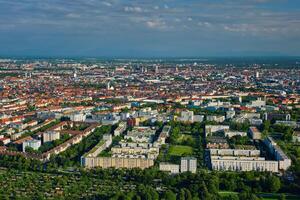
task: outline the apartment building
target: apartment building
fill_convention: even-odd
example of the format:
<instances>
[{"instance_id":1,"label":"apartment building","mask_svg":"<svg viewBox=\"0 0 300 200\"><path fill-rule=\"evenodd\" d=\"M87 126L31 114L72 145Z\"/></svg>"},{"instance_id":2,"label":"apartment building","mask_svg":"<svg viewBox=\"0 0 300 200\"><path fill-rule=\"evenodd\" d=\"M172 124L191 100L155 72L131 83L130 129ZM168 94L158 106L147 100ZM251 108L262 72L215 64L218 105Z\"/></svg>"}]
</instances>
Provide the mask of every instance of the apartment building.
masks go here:
<instances>
[{"instance_id":1,"label":"apartment building","mask_svg":"<svg viewBox=\"0 0 300 200\"><path fill-rule=\"evenodd\" d=\"M212 121L216 122L221 123L225 121L225 116L211 115L207 116L206 117L207 122L208 121Z\"/></svg>"},{"instance_id":2,"label":"apartment building","mask_svg":"<svg viewBox=\"0 0 300 200\"><path fill-rule=\"evenodd\" d=\"M209 135L214 134L212 133L223 131L223 132L230 129L231 128L227 125L206 125L205 128L205 133L206 137Z\"/></svg>"},{"instance_id":3,"label":"apartment building","mask_svg":"<svg viewBox=\"0 0 300 200\"><path fill-rule=\"evenodd\" d=\"M118 126L114 131L114 136L118 136L122 134L126 129L127 127L127 123L125 122L120 122Z\"/></svg>"},{"instance_id":4,"label":"apartment building","mask_svg":"<svg viewBox=\"0 0 300 200\"><path fill-rule=\"evenodd\" d=\"M277 161L265 160L265 158L261 157L246 157L226 156L211 156L210 161L210 166L212 170L229 171L263 171L278 172L278 163Z\"/></svg>"},{"instance_id":5,"label":"apartment building","mask_svg":"<svg viewBox=\"0 0 300 200\"><path fill-rule=\"evenodd\" d=\"M133 142L142 143L150 143L152 142L156 131L152 129L149 127L135 127L131 130L133 131L128 131L127 135L124 138L127 140L132 140Z\"/></svg>"},{"instance_id":6,"label":"apartment building","mask_svg":"<svg viewBox=\"0 0 300 200\"><path fill-rule=\"evenodd\" d=\"M250 127L248 132L250 136L253 140L256 140L261 139L261 132L255 127Z\"/></svg>"},{"instance_id":7,"label":"apartment building","mask_svg":"<svg viewBox=\"0 0 300 200\"><path fill-rule=\"evenodd\" d=\"M288 158L288 157L277 144L273 139L272 137L268 136L264 141L264 143L267 147L269 152L275 157L275 160L279 162L279 169L282 170L287 170L291 165L291 159Z\"/></svg>"},{"instance_id":8,"label":"apartment building","mask_svg":"<svg viewBox=\"0 0 300 200\"><path fill-rule=\"evenodd\" d=\"M24 152L26 151L26 147L30 147L35 150L38 150L41 145L41 140L31 139L33 140L28 140L24 141L22 145L23 151Z\"/></svg>"},{"instance_id":9,"label":"apartment building","mask_svg":"<svg viewBox=\"0 0 300 200\"><path fill-rule=\"evenodd\" d=\"M43 143L49 142L60 139L60 132L58 131L47 131L43 133Z\"/></svg>"},{"instance_id":10,"label":"apartment building","mask_svg":"<svg viewBox=\"0 0 300 200\"><path fill-rule=\"evenodd\" d=\"M196 173L197 167L197 159L193 157L182 157L181 160L180 167L180 171L183 172L189 172Z\"/></svg>"},{"instance_id":11,"label":"apartment building","mask_svg":"<svg viewBox=\"0 0 300 200\"><path fill-rule=\"evenodd\" d=\"M194 112L192 111L186 110L188 111L183 111L181 112L181 116L177 118L177 121L185 122L189 123L198 122L202 122L204 119L204 115L194 115Z\"/></svg>"},{"instance_id":12,"label":"apartment building","mask_svg":"<svg viewBox=\"0 0 300 200\"><path fill-rule=\"evenodd\" d=\"M178 174L180 171L180 166L181 165L168 163L162 162L160 163L159 164L159 170L162 171L168 172L172 174Z\"/></svg>"},{"instance_id":13,"label":"apartment building","mask_svg":"<svg viewBox=\"0 0 300 200\"><path fill-rule=\"evenodd\" d=\"M130 168L128 169L134 168L138 168L143 169L148 168L154 165L154 161L153 159L141 158L136 158L116 157L82 157L81 160L81 165L88 168L98 167L105 168Z\"/></svg>"},{"instance_id":14,"label":"apartment building","mask_svg":"<svg viewBox=\"0 0 300 200\"><path fill-rule=\"evenodd\" d=\"M235 136L239 136L243 137L247 136L247 132L236 131L230 130L225 130L224 132L224 136L227 137L231 138L231 137Z\"/></svg>"}]
</instances>

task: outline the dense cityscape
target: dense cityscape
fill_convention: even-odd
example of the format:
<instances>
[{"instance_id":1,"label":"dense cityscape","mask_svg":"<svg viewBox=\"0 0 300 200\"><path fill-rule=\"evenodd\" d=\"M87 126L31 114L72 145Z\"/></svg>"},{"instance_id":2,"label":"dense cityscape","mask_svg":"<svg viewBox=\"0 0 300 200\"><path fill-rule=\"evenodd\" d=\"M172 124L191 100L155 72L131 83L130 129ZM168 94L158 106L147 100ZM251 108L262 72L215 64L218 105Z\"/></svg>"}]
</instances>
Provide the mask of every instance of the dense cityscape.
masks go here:
<instances>
[{"instance_id":1,"label":"dense cityscape","mask_svg":"<svg viewBox=\"0 0 300 200\"><path fill-rule=\"evenodd\" d=\"M0 0L0 200L300 200L300 0L70 0Z\"/></svg>"},{"instance_id":2,"label":"dense cityscape","mask_svg":"<svg viewBox=\"0 0 300 200\"><path fill-rule=\"evenodd\" d=\"M58 59L4 58L0 60L0 168L1 199L176 199L300 199L300 66L299 58L290 58L263 58L143 59Z\"/></svg>"}]
</instances>

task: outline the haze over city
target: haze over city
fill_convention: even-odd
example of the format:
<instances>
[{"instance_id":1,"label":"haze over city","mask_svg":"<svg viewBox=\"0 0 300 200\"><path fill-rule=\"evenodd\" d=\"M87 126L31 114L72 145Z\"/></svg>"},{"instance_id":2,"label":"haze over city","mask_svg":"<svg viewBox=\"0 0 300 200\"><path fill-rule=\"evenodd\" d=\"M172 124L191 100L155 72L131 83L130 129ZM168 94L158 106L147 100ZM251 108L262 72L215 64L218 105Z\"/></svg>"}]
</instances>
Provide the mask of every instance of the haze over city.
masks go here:
<instances>
[{"instance_id":1,"label":"haze over city","mask_svg":"<svg viewBox=\"0 0 300 200\"><path fill-rule=\"evenodd\" d=\"M67 56L72 57L76 56L93 57L190 57L213 56L298 56L300 49L300 1L294 0L195 0L184 1L176 0L139 1L117 0L74 0L70 1L66 0L0 0L0 42L1 46L0 55L5 56Z\"/></svg>"}]
</instances>

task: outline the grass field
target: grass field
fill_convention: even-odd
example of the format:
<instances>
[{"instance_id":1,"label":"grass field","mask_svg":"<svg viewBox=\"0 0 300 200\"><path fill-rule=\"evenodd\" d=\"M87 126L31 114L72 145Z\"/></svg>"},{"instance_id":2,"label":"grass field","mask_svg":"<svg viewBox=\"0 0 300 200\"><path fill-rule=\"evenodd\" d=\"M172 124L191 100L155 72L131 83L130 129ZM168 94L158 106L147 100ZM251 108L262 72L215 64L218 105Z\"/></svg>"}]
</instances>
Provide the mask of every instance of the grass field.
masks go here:
<instances>
[{"instance_id":1,"label":"grass field","mask_svg":"<svg viewBox=\"0 0 300 200\"><path fill-rule=\"evenodd\" d=\"M237 192L225 191L220 191L219 194L223 197L228 197L228 196L236 194L237 196L238 193Z\"/></svg>"},{"instance_id":2,"label":"grass field","mask_svg":"<svg viewBox=\"0 0 300 200\"><path fill-rule=\"evenodd\" d=\"M188 146L178 145L171 145L169 149L169 152L168 153L172 156L179 156L188 155L192 155L193 151L193 148Z\"/></svg>"}]
</instances>

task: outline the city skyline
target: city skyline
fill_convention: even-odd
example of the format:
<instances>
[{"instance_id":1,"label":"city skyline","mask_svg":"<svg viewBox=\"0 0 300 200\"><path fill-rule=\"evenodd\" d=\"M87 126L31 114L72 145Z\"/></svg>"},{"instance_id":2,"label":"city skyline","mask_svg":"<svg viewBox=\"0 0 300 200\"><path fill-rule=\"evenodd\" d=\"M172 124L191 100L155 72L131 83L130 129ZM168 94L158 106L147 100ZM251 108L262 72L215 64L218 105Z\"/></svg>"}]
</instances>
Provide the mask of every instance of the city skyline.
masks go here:
<instances>
[{"instance_id":1,"label":"city skyline","mask_svg":"<svg viewBox=\"0 0 300 200\"><path fill-rule=\"evenodd\" d=\"M0 56L24 56L75 57L79 56L86 57L170 57L245 56L299 56L300 42L300 2L285 0L255 0L235 1L231 0L213 1L206 0L183 2L175 0L153 1L126 1L116 0L100 1L94 0L82 1L78 0L70 2L61 0L53 1L40 1L32 0L26 1L0 0L0 42L4 48L0 50Z\"/></svg>"}]
</instances>

